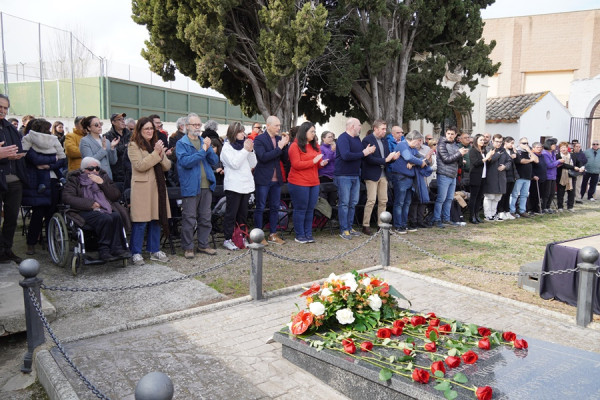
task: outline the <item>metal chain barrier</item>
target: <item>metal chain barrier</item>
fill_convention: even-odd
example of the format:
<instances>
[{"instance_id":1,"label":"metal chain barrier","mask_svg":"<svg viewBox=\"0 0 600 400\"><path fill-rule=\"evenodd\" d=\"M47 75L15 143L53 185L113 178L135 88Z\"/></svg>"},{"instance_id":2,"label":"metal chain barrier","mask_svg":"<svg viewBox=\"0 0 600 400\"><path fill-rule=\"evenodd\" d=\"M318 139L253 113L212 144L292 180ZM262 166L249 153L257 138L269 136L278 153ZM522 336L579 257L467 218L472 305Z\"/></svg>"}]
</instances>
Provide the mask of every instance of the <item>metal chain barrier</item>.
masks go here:
<instances>
[{"instance_id":1,"label":"metal chain barrier","mask_svg":"<svg viewBox=\"0 0 600 400\"><path fill-rule=\"evenodd\" d=\"M29 288L28 291L31 301L43 325L51 338L67 363L73 370L85 385L98 399L109 400L111 399L105 395L89 381L86 377L77 367L67 354L63 346L54 333L41 309L41 307L32 288Z\"/></svg>"},{"instance_id":2,"label":"metal chain barrier","mask_svg":"<svg viewBox=\"0 0 600 400\"><path fill-rule=\"evenodd\" d=\"M398 238L401 242L418 251L434 259L459 268L480 272L491 274L509 276L533 276L554 275L558 275L566 273L573 273L579 271L579 267L568 269L551 271L533 272L518 272L496 271L483 268L464 265L450 260L445 259L427 250L423 249L406 239L402 237L398 233L391 231L392 234Z\"/></svg>"},{"instance_id":3,"label":"metal chain barrier","mask_svg":"<svg viewBox=\"0 0 600 400\"><path fill-rule=\"evenodd\" d=\"M376 233L369 237L366 241L351 249L338 255L326 258L320 259L299 259L278 254L263 248L263 252L269 255L282 260L294 262L299 263L320 263L332 261L337 259L341 259L350 254L360 249L368 244L381 234L381 230L376 232Z\"/></svg>"},{"instance_id":4,"label":"metal chain barrier","mask_svg":"<svg viewBox=\"0 0 600 400\"><path fill-rule=\"evenodd\" d=\"M53 291L89 292L111 292L154 287L162 285L181 281L198 276L199 275L210 272L239 260L247 256L251 252L248 250L239 255L223 262L215 265L206 269L189 274L183 276L162 281L127 286L107 287L80 287L72 288L60 286L46 286L43 282L40 286L41 289Z\"/></svg>"}]
</instances>

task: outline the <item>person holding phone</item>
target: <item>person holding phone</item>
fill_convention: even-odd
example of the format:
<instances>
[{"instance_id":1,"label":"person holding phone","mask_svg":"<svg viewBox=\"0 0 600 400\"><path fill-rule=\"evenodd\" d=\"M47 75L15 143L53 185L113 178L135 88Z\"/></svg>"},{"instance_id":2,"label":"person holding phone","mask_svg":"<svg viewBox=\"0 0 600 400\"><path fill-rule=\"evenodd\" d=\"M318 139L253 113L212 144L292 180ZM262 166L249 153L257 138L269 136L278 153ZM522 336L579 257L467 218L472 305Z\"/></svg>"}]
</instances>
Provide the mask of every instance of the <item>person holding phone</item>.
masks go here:
<instances>
[{"instance_id":1,"label":"person holding phone","mask_svg":"<svg viewBox=\"0 0 600 400\"><path fill-rule=\"evenodd\" d=\"M119 136L110 142L108 138L102 137L102 129L103 123L95 116L87 116L82 120L81 124L86 136L82 138L79 145L82 158L88 157L92 157L100 162L100 167L107 172L108 176L112 180L113 178L111 169L111 165L118 161L116 147L120 140Z\"/></svg>"}]
</instances>

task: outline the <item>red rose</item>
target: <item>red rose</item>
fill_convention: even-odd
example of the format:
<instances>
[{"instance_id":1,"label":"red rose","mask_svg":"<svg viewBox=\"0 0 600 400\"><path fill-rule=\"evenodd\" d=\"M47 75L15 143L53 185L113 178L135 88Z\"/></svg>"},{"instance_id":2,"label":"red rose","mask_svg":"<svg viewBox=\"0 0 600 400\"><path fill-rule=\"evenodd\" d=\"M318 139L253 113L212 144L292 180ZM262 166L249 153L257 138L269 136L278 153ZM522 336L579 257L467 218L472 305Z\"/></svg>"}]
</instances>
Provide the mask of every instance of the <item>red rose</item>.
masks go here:
<instances>
[{"instance_id":1,"label":"red rose","mask_svg":"<svg viewBox=\"0 0 600 400\"><path fill-rule=\"evenodd\" d=\"M350 339L343 339L342 341L342 345L345 346L350 344L354 344L353 339L349 338Z\"/></svg>"},{"instance_id":2,"label":"red rose","mask_svg":"<svg viewBox=\"0 0 600 400\"><path fill-rule=\"evenodd\" d=\"M437 362L433 362L431 366L431 370L432 374L435 374L436 371L440 371L445 374L446 372L446 370L442 361L435 361Z\"/></svg>"},{"instance_id":3,"label":"red rose","mask_svg":"<svg viewBox=\"0 0 600 400\"><path fill-rule=\"evenodd\" d=\"M467 364L473 364L477 361L478 357L478 355L474 352L471 350L469 350L461 356L462 360Z\"/></svg>"},{"instance_id":4,"label":"red rose","mask_svg":"<svg viewBox=\"0 0 600 400\"><path fill-rule=\"evenodd\" d=\"M526 349L528 348L528 344L526 340L524 339L516 339L514 342L514 347L517 349Z\"/></svg>"},{"instance_id":5,"label":"red rose","mask_svg":"<svg viewBox=\"0 0 600 400\"><path fill-rule=\"evenodd\" d=\"M383 285L381 289L380 290L380 294L384 294L389 292L389 285L387 283L383 283Z\"/></svg>"},{"instance_id":6,"label":"red rose","mask_svg":"<svg viewBox=\"0 0 600 400\"><path fill-rule=\"evenodd\" d=\"M425 318L422 316L413 316L412 318L411 316L410 323L414 326L416 326L425 324L426 322Z\"/></svg>"},{"instance_id":7,"label":"red rose","mask_svg":"<svg viewBox=\"0 0 600 400\"><path fill-rule=\"evenodd\" d=\"M387 328L380 328L377 332L376 336L379 338L385 339L386 338L390 338L391 336L391 329Z\"/></svg>"},{"instance_id":8,"label":"red rose","mask_svg":"<svg viewBox=\"0 0 600 400\"><path fill-rule=\"evenodd\" d=\"M404 354L407 354L405 355L410 356L412 351L411 349L403 349Z\"/></svg>"},{"instance_id":9,"label":"red rose","mask_svg":"<svg viewBox=\"0 0 600 400\"><path fill-rule=\"evenodd\" d=\"M445 324L440 326L436 329L438 329L438 333L443 333L443 334L447 333L451 333L452 329L450 325L449 324Z\"/></svg>"},{"instance_id":10,"label":"red rose","mask_svg":"<svg viewBox=\"0 0 600 400\"><path fill-rule=\"evenodd\" d=\"M483 337L486 337L491 335L491 333L490 329L483 327L479 327L478 330L479 335Z\"/></svg>"},{"instance_id":11,"label":"red rose","mask_svg":"<svg viewBox=\"0 0 600 400\"><path fill-rule=\"evenodd\" d=\"M489 350L490 348L490 342L488 338L486 337L482 338L484 339L479 340L478 345L478 346L480 349Z\"/></svg>"},{"instance_id":12,"label":"red rose","mask_svg":"<svg viewBox=\"0 0 600 400\"><path fill-rule=\"evenodd\" d=\"M398 336L402 334L403 332L403 327L395 327L391 328L391 333L396 336Z\"/></svg>"},{"instance_id":13,"label":"red rose","mask_svg":"<svg viewBox=\"0 0 600 400\"><path fill-rule=\"evenodd\" d=\"M293 318L291 328L291 332L295 335L299 335L305 332L313 322L313 314L309 312L302 310Z\"/></svg>"},{"instance_id":14,"label":"red rose","mask_svg":"<svg viewBox=\"0 0 600 400\"><path fill-rule=\"evenodd\" d=\"M503 339L508 342L512 342L515 341L516 337L516 334L512 332L508 331L502 334Z\"/></svg>"},{"instance_id":15,"label":"red rose","mask_svg":"<svg viewBox=\"0 0 600 400\"><path fill-rule=\"evenodd\" d=\"M356 350L355 344L353 343L348 344L343 346L345 352L349 353L350 354L354 354Z\"/></svg>"},{"instance_id":16,"label":"red rose","mask_svg":"<svg viewBox=\"0 0 600 400\"><path fill-rule=\"evenodd\" d=\"M478 400L491 400L492 398L492 388L488 386L484 386L486 387L478 387L475 394Z\"/></svg>"},{"instance_id":17,"label":"red rose","mask_svg":"<svg viewBox=\"0 0 600 400\"><path fill-rule=\"evenodd\" d=\"M435 331L438 337L439 337L439 333L437 329L435 327L431 326L429 326L426 331L426 337L429 338L429 335L431 331Z\"/></svg>"},{"instance_id":18,"label":"red rose","mask_svg":"<svg viewBox=\"0 0 600 400\"><path fill-rule=\"evenodd\" d=\"M424 349L430 352L435 352L436 350L436 344L433 342L429 342L431 343L427 343L424 345Z\"/></svg>"},{"instance_id":19,"label":"red rose","mask_svg":"<svg viewBox=\"0 0 600 400\"><path fill-rule=\"evenodd\" d=\"M361 343L360 347L363 352L369 351L372 350L373 346L374 345L370 342L366 341L366 342Z\"/></svg>"},{"instance_id":20,"label":"red rose","mask_svg":"<svg viewBox=\"0 0 600 400\"><path fill-rule=\"evenodd\" d=\"M461 362L459 357L451 356L447 356L449 357L446 357L445 361L449 368L455 368L459 366Z\"/></svg>"},{"instance_id":21,"label":"red rose","mask_svg":"<svg viewBox=\"0 0 600 400\"><path fill-rule=\"evenodd\" d=\"M417 382L424 383L422 384L427 384L429 380L430 374L426 371L422 369L416 368L415 368L412 373L412 379Z\"/></svg>"},{"instance_id":22,"label":"red rose","mask_svg":"<svg viewBox=\"0 0 600 400\"><path fill-rule=\"evenodd\" d=\"M440 320L436 318L432 319L430 319L429 322L429 326L435 327L439 326L440 322Z\"/></svg>"},{"instance_id":23,"label":"red rose","mask_svg":"<svg viewBox=\"0 0 600 400\"><path fill-rule=\"evenodd\" d=\"M301 297L304 296L308 296L316 293L319 292L320 288L320 287L319 283L314 283L311 287L300 295Z\"/></svg>"},{"instance_id":24,"label":"red rose","mask_svg":"<svg viewBox=\"0 0 600 400\"><path fill-rule=\"evenodd\" d=\"M403 328L405 326L405 322L401 320L397 320L393 322L393 327Z\"/></svg>"},{"instance_id":25,"label":"red rose","mask_svg":"<svg viewBox=\"0 0 600 400\"><path fill-rule=\"evenodd\" d=\"M426 314L425 318L428 319L433 319L437 318L435 313L431 313L433 312Z\"/></svg>"}]
</instances>

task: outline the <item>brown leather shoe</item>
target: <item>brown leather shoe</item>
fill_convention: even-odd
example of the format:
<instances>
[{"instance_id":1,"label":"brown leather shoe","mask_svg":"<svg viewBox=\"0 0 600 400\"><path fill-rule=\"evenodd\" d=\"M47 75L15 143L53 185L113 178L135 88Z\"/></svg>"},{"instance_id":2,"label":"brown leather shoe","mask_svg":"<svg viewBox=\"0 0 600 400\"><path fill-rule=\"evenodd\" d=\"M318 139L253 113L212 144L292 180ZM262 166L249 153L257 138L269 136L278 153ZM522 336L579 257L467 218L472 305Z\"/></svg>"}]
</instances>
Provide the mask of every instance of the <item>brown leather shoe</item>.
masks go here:
<instances>
[{"instance_id":1,"label":"brown leather shoe","mask_svg":"<svg viewBox=\"0 0 600 400\"><path fill-rule=\"evenodd\" d=\"M367 226L363 226L362 229L362 233L366 235L371 236L372 234L371 228Z\"/></svg>"},{"instance_id":2,"label":"brown leather shoe","mask_svg":"<svg viewBox=\"0 0 600 400\"><path fill-rule=\"evenodd\" d=\"M530 218L530 216L526 213L519 213L519 216L522 218Z\"/></svg>"},{"instance_id":3,"label":"brown leather shoe","mask_svg":"<svg viewBox=\"0 0 600 400\"><path fill-rule=\"evenodd\" d=\"M20 264L22 262L22 258L19 257L12 252L12 250L6 250L4 255L6 258L7 259L15 262L18 264Z\"/></svg>"},{"instance_id":4,"label":"brown leather shoe","mask_svg":"<svg viewBox=\"0 0 600 400\"><path fill-rule=\"evenodd\" d=\"M287 243L282 239L280 238L278 233L272 233L274 234L270 234L268 240L269 243L274 243L280 245Z\"/></svg>"},{"instance_id":5,"label":"brown leather shoe","mask_svg":"<svg viewBox=\"0 0 600 400\"><path fill-rule=\"evenodd\" d=\"M209 255L216 255L217 253L218 252L214 249L209 247L205 248L198 248L195 250L199 253L203 253Z\"/></svg>"}]
</instances>

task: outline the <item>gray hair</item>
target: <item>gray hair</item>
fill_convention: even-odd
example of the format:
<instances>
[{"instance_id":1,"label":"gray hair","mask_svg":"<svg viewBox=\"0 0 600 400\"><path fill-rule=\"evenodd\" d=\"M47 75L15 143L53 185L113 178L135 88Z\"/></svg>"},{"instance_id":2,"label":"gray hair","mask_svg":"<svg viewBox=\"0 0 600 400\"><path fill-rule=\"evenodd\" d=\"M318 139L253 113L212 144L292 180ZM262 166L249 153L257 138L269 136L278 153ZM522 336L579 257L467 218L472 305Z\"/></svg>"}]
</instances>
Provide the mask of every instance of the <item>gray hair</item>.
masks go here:
<instances>
[{"instance_id":1,"label":"gray hair","mask_svg":"<svg viewBox=\"0 0 600 400\"><path fill-rule=\"evenodd\" d=\"M205 122L204 127L205 130L209 129L215 131L219 130L218 129L218 124L216 121L212 120L209 120Z\"/></svg>"},{"instance_id":2,"label":"gray hair","mask_svg":"<svg viewBox=\"0 0 600 400\"><path fill-rule=\"evenodd\" d=\"M4 94L0 93L0 98L5 99L7 100L8 104L9 108L10 106L10 100L8 96Z\"/></svg>"},{"instance_id":3,"label":"gray hair","mask_svg":"<svg viewBox=\"0 0 600 400\"><path fill-rule=\"evenodd\" d=\"M130 118L126 118L124 121L125 124L129 124L131 122L135 122L135 120L133 118L129 117Z\"/></svg>"},{"instance_id":4,"label":"gray hair","mask_svg":"<svg viewBox=\"0 0 600 400\"><path fill-rule=\"evenodd\" d=\"M176 124L177 129L183 131L181 132L185 132L186 117L181 117L177 119Z\"/></svg>"},{"instance_id":5,"label":"gray hair","mask_svg":"<svg viewBox=\"0 0 600 400\"><path fill-rule=\"evenodd\" d=\"M189 124L190 119L194 117L199 118L201 118L195 113L191 113L186 116L188 117L184 117L185 119L185 123L186 125Z\"/></svg>"},{"instance_id":6,"label":"gray hair","mask_svg":"<svg viewBox=\"0 0 600 400\"><path fill-rule=\"evenodd\" d=\"M539 142L534 142L531 147L533 148L534 147L541 146L543 145Z\"/></svg>"},{"instance_id":7,"label":"gray hair","mask_svg":"<svg viewBox=\"0 0 600 400\"><path fill-rule=\"evenodd\" d=\"M423 138L422 134L419 131L415 130L410 131L405 137L405 140L408 141L423 139Z\"/></svg>"},{"instance_id":8,"label":"gray hair","mask_svg":"<svg viewBox=\"0 0 600 400\"><path fill-rule=\"evenodd\" d=\"M84 157L81 162L81 169L83 169L87 167L92 163L94 163L99 166L100 166L100 162L96 159L93 157Z\"/></svg>"}]
</instances>

